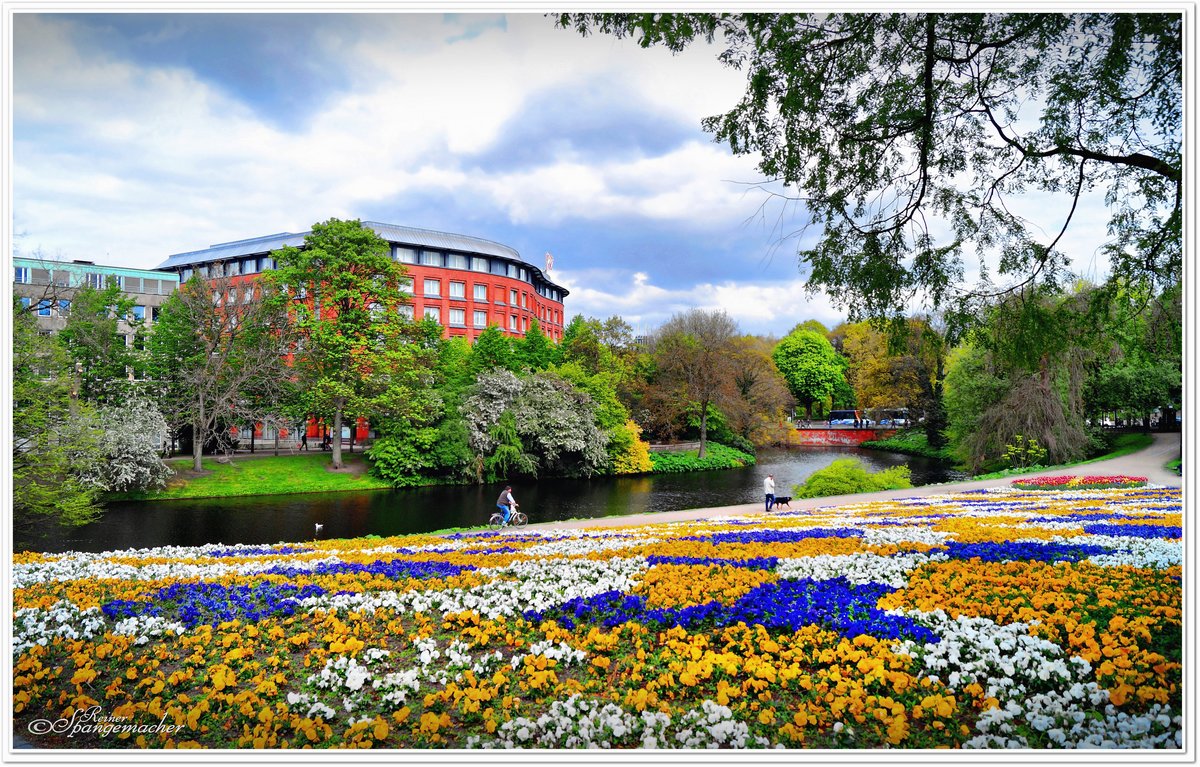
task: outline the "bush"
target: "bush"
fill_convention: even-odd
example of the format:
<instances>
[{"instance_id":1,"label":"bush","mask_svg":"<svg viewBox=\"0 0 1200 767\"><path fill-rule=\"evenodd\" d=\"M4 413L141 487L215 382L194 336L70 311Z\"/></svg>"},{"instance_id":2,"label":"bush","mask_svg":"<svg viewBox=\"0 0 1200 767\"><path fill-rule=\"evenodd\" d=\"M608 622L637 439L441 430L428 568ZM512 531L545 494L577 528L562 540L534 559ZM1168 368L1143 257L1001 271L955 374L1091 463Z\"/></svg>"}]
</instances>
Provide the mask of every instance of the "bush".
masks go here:
<instances>
[{"instance_id":1,"label":"bush","mask_svg":"<svg viewBox=\"0 0 1200 767\"><path fill-rule=\"evenodd\" d=\"M654 473L668 473L735 468L740 468L755 464L755 458L747 453L716 443L709 442L706 446L706 454L704 459L699 459L695 451L681 452L651 452L650 457Z\"/></svg>"},{"instance_id":2,"label":"bush","mask_svg":"<svg viewBox=\"0 0 1200 767\"><path fill-rule=\"evenodd\" d=\"M835 460L831 465L812 474L803 485L793 486L793 496L799 498L812 498L875 491L908 488L912 487L909 468L905 465L898 466L875 473L869 473L859 460L851 458Z\"/></svg>"}]
</instances>

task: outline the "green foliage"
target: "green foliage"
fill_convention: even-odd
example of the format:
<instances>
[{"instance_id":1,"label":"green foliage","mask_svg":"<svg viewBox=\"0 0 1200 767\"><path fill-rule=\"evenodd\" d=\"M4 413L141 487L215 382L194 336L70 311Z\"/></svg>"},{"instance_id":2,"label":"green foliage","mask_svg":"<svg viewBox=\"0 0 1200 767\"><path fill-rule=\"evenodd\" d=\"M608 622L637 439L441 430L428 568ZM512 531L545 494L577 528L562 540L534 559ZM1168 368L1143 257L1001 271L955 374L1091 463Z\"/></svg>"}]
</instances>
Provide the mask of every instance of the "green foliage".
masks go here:
<instances>
[{"instance_id":1,"label":"green foliage","mask_svg":"<svg viewBox=\"0 0 1200 767\"><path fill-rule=\"evenodd\" d=\"M488 432L495 445L493 452L484 458L484 467L488 482L494 482L520 475L537 476L537 461L527 453L517 432L515 417L511 411L505 411Z\"/></svg>"},{"instance_id":2,"label":"green foliage","mask_svg":"<svg viewBox=\"0 0 1200 767\"><path fill-rule=\"evenodd\" d=\"M143 378L143 355L138 350L146 334L143 321L134 319L130 313L135 301L124 293L114 279L110 277L105 288L100 290L87 286L80 287L72 297L65 325L55 338L67 352L73 364L78 396L96 405L119 405L130 393L129 370L133 371L136 378ZM135 337L135 343L128 346L121 330L122 319Z\"/></svg>"},{"instance_id":3,"label":"green foliage","mask_svg":"<svg viewBox=\"0 0 1200 767\"><path fill-rule=\"evenodd\" d=\"M1010 468L1024 468L1035 465L1040 465L1049 452L1033 438L1027 439L1022 434L1016 434L1012 443L1006 445L1003 458Z\"/></svg>"},{"instance_id":4,"label":"green foliage","mask_svg":"<svg viewBox=\"0 0 1200 767\"><path fill-rule=\"evenodd\" d=\"M500 328L494 325L489 325L475 340L468 363L469 369L473 375L477 376L495 369L517 370L517 362L513 349L513 342Z\"/></svg>"},{"instance_id":5,"label":"green foliage","mask_svg":"<svg viewBox=\"0 0 1200 767\"><path fill-rule=\"evenodd\" d=\"M14 302L12 405L14 417L12 421L12 508L14 525L26 528L40 522L49 522L67 527L85 524L99 517L98 490L82 478L95 473L102 456L99 447L99 425L89 405L70 398L69 358L53 340L40 334L34 317L21 311L19 303Z\"/></svg>"},{"instance_id":6,"label":"green foliage","mask_svg":"<svg viewBox=\"0 0 1200 767\"><path fill-rule=\"evenodd\" d=\"M793 497L810 498L907 488L911 487L909 467L903 465L872 473L867 471L861 462L854 458L836 459L830 466L813 473L803 485L793 486Z\"/></svg>"},{"instance_id":7,"label":"green foliage","mask_svg":"<svg viewBox=\"0 0 1200 767\"><path fill-rule=\"evenodd\" d=\"M550 341L541 330L538 320L534 319L529 329L521 340L514 345L514 351L519 368L537 372L545 369L551 365L555 356L553 346Z\"/></svg>"},{"instance_id":8,"label":"green foliage","mask_svg":"<svg viewBox=\"0 0 1200 767\"><path fill-rule=\"evenodd\" d=\"M794 331L779 342L772 355L774 362L787 383L790 391L800 403L806 405L811 416L812 404L831 396L840 382L844 383L844 361L824 336L813 331L801 329Z\"/></svg>"},{"instance_id":9,"label":"green foliage","mask_svg":"<svg viewBox=\"0 0 1200 767\"><path fill-rule=\"evenodd\" d=\"M859 447L926 457L942 460L953 460L954 456L946 447L934 448L928 441L927 435L923 429L909 429L885 439L871 440L861 443Z\"/></svg>"},{"instance_id":10,"label":"green foliage","mask_svg":"<svg viewBox=\"0 0 1200 767\"><path fill-rule=\"evenodd\" d=\"M654 473L671 473L738 468L755 465L754 456L717 443L713 443L708 446L704 457L700 458L696 451L668 452L649 452Z\"/></svg>"},{"instance_id":11,"label":"green foliage","mask_svg":"<svg viewBox=\"0 0 1200 767\"><path fill-rule=\"evenodd\" d=\"M277 268L264 274L259 283L272 302L287 307L290 327L300 339L302 352L295 357L294 366L308 408L314 415L325 417L333 426L333 466L341 467L341 424L348 413L374 419L382 408L390 418L400 416L411 393L422 387L416 372L431 366L428 328L406 321L398 310L408 300L401 286L406 269L391 258L389 243L359 221L331 220L313 225L302 249L289 246L272 253Z\"/></svg>"},{"instance_id":12,"label":"green foliage","mask_svg":"<svg viewBox=\"0 0 1200 767\"><path fill-rule=\"evenodd\" d=\"M1110 240L1105 247L1113 280L1171 282L1181 273L1182 255L1183 15L1179 13L929 13L615 13L558 15L558 24L585 33L596 30L680 51L697 38L711 42L721 61L746 73L746 93L724 113L704 119L703 127L739 155L756 155L762 175L790 187L821 236L799 256L811 290L822 290L854 315L885 318L898 315L916 297L967 318L978 295L1038 278L1061 285L1073 267L1057 245L1075 227L1089 225L1070 214L1085 190L1104 191L1108 205ZM1012 200L1048 193L1059 196L1061 205L1042 205L1031 220L1014 212ZM972 256L1000 255L998 268L969 268ZM963 276L980 273L980 289L972 291Z\"/></svg>"}]
</instances>

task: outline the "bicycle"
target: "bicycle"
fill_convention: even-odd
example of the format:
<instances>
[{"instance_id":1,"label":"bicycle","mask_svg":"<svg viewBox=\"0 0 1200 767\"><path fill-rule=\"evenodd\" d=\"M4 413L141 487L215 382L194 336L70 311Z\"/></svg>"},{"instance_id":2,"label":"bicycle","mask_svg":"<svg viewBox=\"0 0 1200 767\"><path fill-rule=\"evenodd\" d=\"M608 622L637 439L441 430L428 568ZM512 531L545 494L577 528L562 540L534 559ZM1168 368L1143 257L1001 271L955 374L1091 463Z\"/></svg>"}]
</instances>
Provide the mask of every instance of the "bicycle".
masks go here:
<instances>
[{"instance_id":1,"label":"bicycle","mask_svg":"<svg viewBox=\"0 0 1200 767\"><path fill-rule=\"evenodd\" d=\"M509 514L509 521L507 526L516 527L523 527L529 522L526 514L515 509ZM491 515L488 524L491 528L498 529L504 526L503 519L503 513L496 512Z\"/></svg>"}]
</instances>

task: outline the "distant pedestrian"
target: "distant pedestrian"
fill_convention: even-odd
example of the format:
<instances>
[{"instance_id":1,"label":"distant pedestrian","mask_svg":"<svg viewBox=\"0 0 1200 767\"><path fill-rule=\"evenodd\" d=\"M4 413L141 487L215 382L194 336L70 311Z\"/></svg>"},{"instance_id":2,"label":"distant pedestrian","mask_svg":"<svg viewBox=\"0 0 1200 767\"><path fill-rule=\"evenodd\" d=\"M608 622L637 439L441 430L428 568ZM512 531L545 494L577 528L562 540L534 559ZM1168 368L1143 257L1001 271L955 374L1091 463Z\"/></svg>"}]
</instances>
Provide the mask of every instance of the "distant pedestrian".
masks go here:
<instances>
[{"instance_id":1,"label":"distant pedestrian","mask_svg":"<svg viewBox=\"0 0 1200 767\"><path fill-rule=\"evenodd\" d=\"M302 451L308 451L308 446L307 433L303 433L301 440L301 447Z\"/></svg>"},{"instance_id":2,"label":"distant pedestrian","mask_svg":"<svg viewBox=\"0 0 1200 767\"><path fill-rule=\"evenodd\" d=\"M766 512L770 512L774 504L775 496L775 484L773 479L773 475L768 474L763 484L765 499Z\"/></svg>"}]
</instances>

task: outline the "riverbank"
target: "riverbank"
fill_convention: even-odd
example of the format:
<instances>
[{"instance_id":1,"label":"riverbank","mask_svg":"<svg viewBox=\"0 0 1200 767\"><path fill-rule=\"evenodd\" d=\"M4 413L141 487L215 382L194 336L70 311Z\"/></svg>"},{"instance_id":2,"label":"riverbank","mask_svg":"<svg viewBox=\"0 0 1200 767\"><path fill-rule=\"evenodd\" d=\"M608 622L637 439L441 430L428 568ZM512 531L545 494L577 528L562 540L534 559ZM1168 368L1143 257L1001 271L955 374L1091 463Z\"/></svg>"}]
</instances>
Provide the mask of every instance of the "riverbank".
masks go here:
<instances>
[{"instance_id":1,"label":"riverbank","mask_svg":"<svg viewBox=\"0 0 1200 767\"><path fill-rule=\"evenodd\" d=\"M280 455L263 452L256 454L237 454L224 462L213 456L202 459L202 472L193 472L190 458L175 458L168 462L175 473L160 492L110 493L104 500L112 502L127 502L272 496L313 493L329 493L396 489L390 482L370 475L365 456L361 453L343 452L344 469L334 470L331 466L331 455L326 452L308 452ZM714 442L709 442L704 459L698 458L697 451L650 453L655 471L639 476L741 468L755 464L754 456ZM455 485L442 478L432 478L418 483L413 487Z\"/></svg>"},{"instance_id":2,"label":"riverbank","mask_svg":"<svg viewBox=\"0 0 1200 767\"><path fill-rule=\"evenodd\" d=\"M1154 434L1151 444L1139 451L1107 459L1096 459L1087 463L1089 475L1111 475L1144 476L1153 484L1181 488L1181 476L1167 465L1181 459L1181 433ZM997 488L1011 487L1012 475L959 482L927 485L911 488L808 499L792 499L786 510L810 510L863 504L907 498L916 498ZM756 503L631 515L531 524L527 528L538 529L553 528L568 529L637 526L662 522L681 522L765 513L764 504ZM1033 472L1028 475L1077 474L1068 466Z\"/></svg>"}]
</instances>

